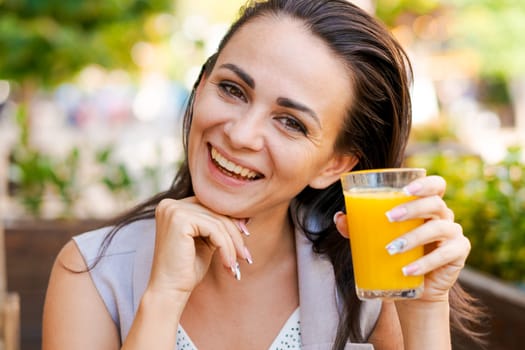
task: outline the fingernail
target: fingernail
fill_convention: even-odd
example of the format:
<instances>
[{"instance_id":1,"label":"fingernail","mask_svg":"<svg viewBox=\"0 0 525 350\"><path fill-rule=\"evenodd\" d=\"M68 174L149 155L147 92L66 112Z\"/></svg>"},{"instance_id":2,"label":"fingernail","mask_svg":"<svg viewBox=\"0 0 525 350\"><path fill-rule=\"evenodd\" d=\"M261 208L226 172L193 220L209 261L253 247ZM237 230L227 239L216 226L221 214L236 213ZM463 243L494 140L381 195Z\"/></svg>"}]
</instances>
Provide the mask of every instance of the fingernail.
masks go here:
<instances>
[{"instance_id":1,"label":"fingernail","mask_svg":"<svg viewBox=\"0 0 525 350\"><path fill-rule=\"evenodd\" d=\"M402 218L408 213L407 209L403 206L399 207L397 207L387 212L386 215L389 221L392 222L398 221Z\"/></svg>"},{"instance_id":2,"label":"fingernail","mask_svg":"<svg viewBox=\"0 0 525 350\"><path fill-rule=\"evenodd\" d=\"M417 271L419 270L419 266L418 265L414 263L415 264L411 264L402 268L403 275L408 276L416 275Z\"/></svg>"},{"instance_id":3,"label":"fingernail","mask_svg":"<svg viewBox=\"0 0 525 350\"><path fill-rule=\"evenodd\" d=\"M406 239L402 238L398 238L393 241L386 246L386 248L389 254L392 255L399 253L405 250L407 243L408 243Z\"/></svg>"},{"instance_id":4,"label":"fingernail","mask_svg":"<svg viewBox=\"0 0 525 350\"><path fill-rule=\"evenodd\" d=\"M239 281L241 278L240 266L239 266L238 262L236 262L231 265L231 270L235 278L235 279Z\"/></svg>"},{"instance_id":5,"label":"fingernail","mask_svg":"<svg viewBox=\"0 0 525 350\"><path fill-rule=\"evenodd\" d=\"M339 211L335 213L333 217L333 221L335 225L337 225L337 221L340 216L344 214L340 211Z\"/></svg>"},{"instance_id":6,"label":"fingernail","mask_svg":"<svg viewBox=\"0 0 525 350\"><path fill-rule=\"evenodd\" d=\"M253 264L253 260L251 254L246 246L245 248L244 246L244 253L245 259L250 265Z\"/></svg>"},{"instance_id":7,"label":"fingernail","mask_svg":"<svg viewBox=\"0 0 525 350\"><path fill-rule=\"evenodd\" d=\"M247 228L246 224L247 224L249 219L243 219L241 220L237 220L238 226L241 232L246 236L250 236L250 233Z\"/></svg>"},{"instance_id":8,"label":"fingernail","mask_svg":"<svg viewBox=\"0 0 525 350\"><path fill-rule=\"evenodd\" d=\"M422 189L422 185L418 182L413 182L403 188L403 190L406 194L411 195L415 195Z\"/></svg>"}]
</instances>

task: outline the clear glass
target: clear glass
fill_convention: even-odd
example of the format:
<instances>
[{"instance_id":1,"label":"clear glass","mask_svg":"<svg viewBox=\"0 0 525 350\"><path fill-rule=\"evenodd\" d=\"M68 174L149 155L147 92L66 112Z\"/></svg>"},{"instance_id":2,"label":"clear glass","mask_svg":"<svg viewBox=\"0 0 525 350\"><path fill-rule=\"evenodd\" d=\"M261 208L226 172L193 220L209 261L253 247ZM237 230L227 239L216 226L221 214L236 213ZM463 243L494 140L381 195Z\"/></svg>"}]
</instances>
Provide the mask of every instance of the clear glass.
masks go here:
<instances>
[{"instance_id":1,"label":"clear glass","mask_svg":"<svg viewBox=\"0 0 525 350\"><path fill-rule=\"evenodd\" d=\"M404 192L403 188L415 179L426 176L426 170L419 168L396 168L394 169L378 169L345 173L341 177L347 215L348 227L357 294L360 299L411 299L418 298L422 293L424 286L424 276L404 276L402 268L421 257L423 253L423 246L405 252L392 255L388 253L386 246L395 239L422 224L424 220L418 219L395 222L390 222L385 213L398 205L417 198Z\"/></svg>"}]
</instances>

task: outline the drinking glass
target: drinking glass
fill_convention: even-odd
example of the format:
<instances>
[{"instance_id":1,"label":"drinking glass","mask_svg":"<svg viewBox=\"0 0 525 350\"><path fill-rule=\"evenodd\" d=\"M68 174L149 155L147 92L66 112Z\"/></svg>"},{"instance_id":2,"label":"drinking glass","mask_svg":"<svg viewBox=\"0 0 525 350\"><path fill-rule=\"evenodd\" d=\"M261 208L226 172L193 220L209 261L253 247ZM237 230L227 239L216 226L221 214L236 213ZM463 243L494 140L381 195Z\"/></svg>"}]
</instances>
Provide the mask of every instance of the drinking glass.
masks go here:
<instances>
[{"instance_id":1,"label":"drinking glass","mask_svg":"<svg viewBox=\"0 0 525 350\"><path fill-rule=\"evenodd\" d=\"M408 251L392 255L387 251L386 246L395 239L422 224L424 219L413 219L391 223L386 216L386 212L401 204L417 198L404 192L403 188L415 179L426 176L426 170L418 168L395 168L393 169L378 169L350 172L342 175L341 180L344 194L351 250L357 295L361 299L411 299L418 298L422 293L424 286L424 276L405 276L402 271L403 267L423 256L423 246L417 247Z\"/></svg>"}]
</instances>

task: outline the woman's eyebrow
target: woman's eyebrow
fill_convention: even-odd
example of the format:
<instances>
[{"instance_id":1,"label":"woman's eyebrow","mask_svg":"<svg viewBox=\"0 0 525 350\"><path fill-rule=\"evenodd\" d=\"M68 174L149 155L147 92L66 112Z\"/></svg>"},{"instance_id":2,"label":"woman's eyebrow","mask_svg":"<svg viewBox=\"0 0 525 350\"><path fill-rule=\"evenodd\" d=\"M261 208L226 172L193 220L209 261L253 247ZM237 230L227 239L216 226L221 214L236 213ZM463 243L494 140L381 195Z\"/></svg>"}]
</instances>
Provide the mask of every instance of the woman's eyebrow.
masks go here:
<instances>
[{"instance_id":1,"label":"woman's eyebrow","mask_svg":"<svg viewBox=\"0 0 525 350\"><path fill-rule=\"evenodd\" d=\"M312 118L318 125L321 129L321 124L319 119L315 112L310 108L301 103L292 100L288 98L282 97L277 98L277 104L283 107L294 109L303 112L312 117ZM254 79L250 75L237 65L230 63L225 63L218 67L221 68L227 69L233 72L251 88L254 89L256 85Z\"/></svg>"},{"instance_id":2,"label":"woman's eyebrow","mask_svg":"<svg viewBox=\"0 0 525 350\"><path fill-rule=\"evenodd\" d=\"M277 100L277 104L283 107L299 110L299 111L304 112L312 118L318 125L321 129L321 124L319 119L315 112L311 109L303 104L300 103L284 97L279 97Z\"/></svg>"},{"instance_id":3,"label":"woman's eyebrow","mask_svg":"<svg viewBox=\"0 0 525 350\"><path fill-rule=\"evenodd\" d=\"M241 79L251 88L254 89L255 87L255 82L253 78L246 72L236 65L229 63L225 63L227 64L223 64L218 68L223 68L231 70L233 72Z\"/></svg>"}]
</instances>

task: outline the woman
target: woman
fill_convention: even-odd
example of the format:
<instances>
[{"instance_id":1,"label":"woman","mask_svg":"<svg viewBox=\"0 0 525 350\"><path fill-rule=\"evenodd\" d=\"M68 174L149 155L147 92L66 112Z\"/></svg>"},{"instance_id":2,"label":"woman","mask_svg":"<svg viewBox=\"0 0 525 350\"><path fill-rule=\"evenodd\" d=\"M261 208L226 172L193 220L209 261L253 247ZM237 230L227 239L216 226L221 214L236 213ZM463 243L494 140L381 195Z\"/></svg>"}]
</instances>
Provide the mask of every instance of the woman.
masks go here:
<instances>
[{"instance_id":1,"label":"woman","mask_svg":"<svg viewBox=\"0 0 525 350\"><path fill-rule=\"evenodd\" d=\"M192 92L184 120L186 159L169 190L158 195L121 218L115 227L80 235L62 249L51 274L44 314L43 349L277 349L286 347L308 349L450 349L449 305L456 299L451 291L470 249L469 243L441 198L446 186L440 177L424 177L406 188L420 199L390 210L390 217L396 220L424 217L427 223L404 236L407 249L424 244L436 248L407 268L409 274L425 275L425 291L420 300L394 302L358 301L355 294L339 176L350 169L400 167L410 127L409 64L402 49L383 26L346 0L274 0L249 4L221 42L217 52L207 60ZM453 309L453 318L461 328L462 313Z\"/></svg>"}]
</instances>

